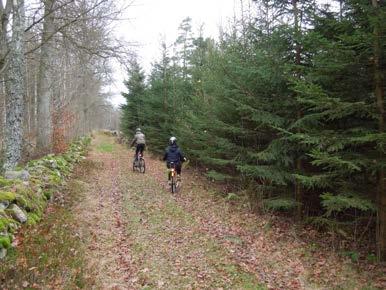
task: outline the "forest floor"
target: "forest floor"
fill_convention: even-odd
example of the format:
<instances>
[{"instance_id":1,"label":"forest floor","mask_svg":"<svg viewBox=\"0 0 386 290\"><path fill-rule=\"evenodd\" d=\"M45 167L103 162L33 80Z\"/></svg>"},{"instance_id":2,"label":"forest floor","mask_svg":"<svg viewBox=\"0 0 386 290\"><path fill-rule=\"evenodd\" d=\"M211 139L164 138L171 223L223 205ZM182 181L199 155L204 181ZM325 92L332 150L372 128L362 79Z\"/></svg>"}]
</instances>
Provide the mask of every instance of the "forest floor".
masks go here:
<instances>
[{"instance_id":1,"label":"forest floor","mask_svg":"<svg viewBox=\"0 0 386 290\"><path fill-rule=\"evenodd\" d=\"M346 256L304 239L294 224L267 216L254 214L240 202L224 198L217 188L195 173L188 171L183 172L183 183L179 193L171 195L166 186L166 171L163 162L146 155L147 170L145 174L133 172L131 167L133 152L114 142L113 138L100 134L94 138L89 156L77 169L62 195L48 208L42 223L19 234L15 242L17 246L0 265L0 288L5 289L232 289L373 289L386 288L385 268L376 264L357 265Z\"/></svg>"}]
</instances>

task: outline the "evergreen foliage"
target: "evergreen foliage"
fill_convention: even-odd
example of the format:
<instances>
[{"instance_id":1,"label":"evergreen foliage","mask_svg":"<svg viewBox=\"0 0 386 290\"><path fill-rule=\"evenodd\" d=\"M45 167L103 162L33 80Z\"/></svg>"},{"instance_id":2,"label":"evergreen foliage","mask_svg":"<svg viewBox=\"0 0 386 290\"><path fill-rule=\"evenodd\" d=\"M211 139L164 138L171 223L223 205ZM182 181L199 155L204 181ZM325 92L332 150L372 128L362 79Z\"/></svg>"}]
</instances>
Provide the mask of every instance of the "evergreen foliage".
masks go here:
<instances>
[{"instance_id":1,"label":"evergreen foliage","mask_svg":"<svg viewBox=\"0 0 386 290\"><path fill-rule=\"evenodd\" d=\"M152 150L162 151L170 135L175 135L189 158L209 169L207 176L215 181L231 180L253 189L252 194L259 197L263 207L273 210L294 210L300 218L304 212L320 220L350 222L357 218L366 221L380 205L378 191L383 180L378 180L386 166L386 135L380 124L384 117L379 109L379 99L374 98L374 40L380 43L381 71L386 72L385 59L386 44L384 30L375 30L382 37L378 39L373 30L386 20L385 3L379 2L378 10L368 1L354 0L340 2L340 9L317 5L308 1L274 1L256 0L257 15L234 22L230 31L222 31L219 41L202 37L202 31L194 37L189 17L180 25L180 34L173 47L173 55L163 43L161 59L155 63L146 81L141 69L136 63L129 72L126 84L128 92L123 94L127 100L127 105L123 106L122 124L125 132L132 136L135 126L143 126ZM353 215L353 211L362 213Z\"/></svg>"}]
</instances>

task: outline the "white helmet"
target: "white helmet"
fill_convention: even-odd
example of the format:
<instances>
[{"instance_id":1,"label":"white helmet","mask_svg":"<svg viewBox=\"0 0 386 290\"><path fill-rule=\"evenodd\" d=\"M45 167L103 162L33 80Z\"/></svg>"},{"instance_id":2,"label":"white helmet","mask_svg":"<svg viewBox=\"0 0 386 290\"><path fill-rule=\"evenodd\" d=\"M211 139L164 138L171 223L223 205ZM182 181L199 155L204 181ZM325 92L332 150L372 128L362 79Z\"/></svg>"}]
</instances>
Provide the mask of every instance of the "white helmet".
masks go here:
<instances>
[{"instance_id":1,"label":"white helmet","mask_svg":"<svg viewBox=\"0 0 386 290\"><path fill-rule=\"evenodd\" d=\"M136 131L137 132L141 132L141 128L137 128Z\"/></svg>"},{"instance_id":2,"label":"white helmet","mask_svg":"<svg viewBox=\"0 0 386 290\"><path fill-rule=\"evenodd\" d=\"M169 141L170 145L175 144L176 144L177 139L175 139L177 138L173 136L171 137L170 137Z\"/></svg>"}]
</instances>

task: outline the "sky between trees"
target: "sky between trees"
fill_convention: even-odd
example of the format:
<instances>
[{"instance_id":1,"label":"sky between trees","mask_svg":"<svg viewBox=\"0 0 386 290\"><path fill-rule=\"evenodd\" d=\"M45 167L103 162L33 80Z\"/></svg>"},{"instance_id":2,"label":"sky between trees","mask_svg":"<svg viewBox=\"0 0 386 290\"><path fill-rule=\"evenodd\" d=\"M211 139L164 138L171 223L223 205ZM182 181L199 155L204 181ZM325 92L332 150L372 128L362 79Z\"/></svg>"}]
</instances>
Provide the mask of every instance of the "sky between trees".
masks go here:
<instances>
[{"instance_id":1,"label":"sky between trees","mask_svg":"<svg viewBox=\"0 0 386 290\"><path fill-rule=\"evenodd\" d=\"M204 30L205 36L210 37L217 38L221 26L226 27L230 18L240 15L242 6L249 6L249 0L193 0L134 0L130 6L124 14L123 19L117 23L116 30L116 34L127 41L134 44L134 49L138 54L142 65L148 73L151 63L160 57L160 44L164 39L167 44L171 44L177 37L178 27L184 18L188 17L192 18L193 22L194 30L198 30L201 24L204 24ZM106 89L113 95L112 102L115 106L125 101L119 93L125 90L123 82L127 74L118 64L114 64L115 70L115 83Z\"/></svg>"}]
</instances>

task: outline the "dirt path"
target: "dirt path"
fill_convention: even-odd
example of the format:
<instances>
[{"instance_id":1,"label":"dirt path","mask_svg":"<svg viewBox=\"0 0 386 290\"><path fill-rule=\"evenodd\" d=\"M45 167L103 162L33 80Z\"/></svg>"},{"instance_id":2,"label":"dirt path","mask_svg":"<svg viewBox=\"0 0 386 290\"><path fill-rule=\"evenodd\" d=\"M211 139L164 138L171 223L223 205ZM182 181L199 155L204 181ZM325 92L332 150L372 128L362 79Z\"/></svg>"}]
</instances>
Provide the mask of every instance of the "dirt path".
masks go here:
<instances>
[{"instance_id":1,"label":"dirt path","mask_svg":"<svg viewBox=\"0 0 386 290\"><path fill-rule=\"evenodd\" d=\"M346 257L312 243L300 235L313 235L312 229L300 231L294 229L294 225L284 219L252 214L242 201L226 200L208 181L192 172L183 172L183 186L180 193L172 195L165 187L166 171L162 162L146 154L147 173L143 174L131 171L132 152L115 143L113 138L100 133L93 141L91 150L86 160L81 164L68 182L67 189L62 195L63 202L50 204L42 223L18 236L19 245L0 266L0 289L232 289L381 289L386 287L384 268L379 265L368 263L361 267L356 266Z\"/></svg>"},{"instance_id":2,"label":"dirt path","mask_svg":"<svg viewBox=\"0 0 386 290\"><path fill-rule=\"evenodd\" d=\"M98 136L93 145L93 149L88 158L89 170L83 181L87 184L85 197L75 210L81 226L80 234L89 245L86 251L86 257L90 275L95 276L95 289L141 289L145 288L174 289L263 289L262 284L254 274L243 268L202 226L201 222L196 220L194 215L185 210L174 197L163 188L164 180L159 182L156 177L160 165L149 159L148 164L149 171L145 175L131 172L131 153L119 145L111 145L112 139L104 136Z\"/></svg>"},{"instance_id":3,"label":"dirt path","mask_svg":"<svg viewBox=\"0 0 386 290\"><path fill-rule=\"evenodd\" d=\"M228 200L221 195L218 188L193 172L183 171L183 186L180 193L172 195L166 188L166 170L162 162L146 154L147 173L143 174L132 172L131 164L133 152L115 143L113 138L100 133L93 141L91 150L86 160L81 164L68 182L65 191L56 197L61 201L52 203L47 209L43 221L34 227L20 233L17 239L17 248L11 250L6 260L0 262L0 289L318 289L386 289L385 267L372 263L353 264L347 256L340 255L328 248L310 242L308 237L315 233L312 229L296 230L290 220L268 216L252 214L242 200Z\"/></svg>"}]
</instances>

